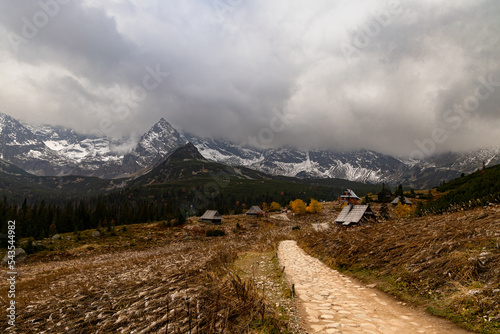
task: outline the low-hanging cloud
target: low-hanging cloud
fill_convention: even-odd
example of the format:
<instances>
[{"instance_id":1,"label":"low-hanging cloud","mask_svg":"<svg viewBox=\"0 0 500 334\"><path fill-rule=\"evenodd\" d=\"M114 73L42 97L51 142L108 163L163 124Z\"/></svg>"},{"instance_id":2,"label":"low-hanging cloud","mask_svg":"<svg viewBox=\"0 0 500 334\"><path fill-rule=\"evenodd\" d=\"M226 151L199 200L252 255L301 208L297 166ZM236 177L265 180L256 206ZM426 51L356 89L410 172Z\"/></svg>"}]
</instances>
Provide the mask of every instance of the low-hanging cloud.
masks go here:
<instances>
[{"instance_id":1,"label":"low-hanging cloud","mask_svg":"<svg viewBox=\"0 0 500 334\"><path fill-rule=\"evenodd\" d=\"M481 146L496 146L500 139L498 106L500 101L500 65L497 58L500 53L500 4L496 1L457 1L445 4L428 1L284 1L262 1L187 0L180 2L126 0L102 3L97 1L20 0L0 3L0 34L5 37L0 52L1 83L0 108L13 116L31 122L59 124L84 132L104 133L113 136L137 136L163 117L178 127L202 136L224 137L241 143L268 126L276 111L289 116L289 122L265 145L340 150L369 149L407 157L418 148L418 144L432 137L435 129L446 130L446 140L435 144L435 151L466 150ZM464 102L489 75L494 89L457 127L449 110ZM31 23L38 31L31 36L23 36ZM155 83L153 71L161 74Z\"/></svg>"}]
</instances>

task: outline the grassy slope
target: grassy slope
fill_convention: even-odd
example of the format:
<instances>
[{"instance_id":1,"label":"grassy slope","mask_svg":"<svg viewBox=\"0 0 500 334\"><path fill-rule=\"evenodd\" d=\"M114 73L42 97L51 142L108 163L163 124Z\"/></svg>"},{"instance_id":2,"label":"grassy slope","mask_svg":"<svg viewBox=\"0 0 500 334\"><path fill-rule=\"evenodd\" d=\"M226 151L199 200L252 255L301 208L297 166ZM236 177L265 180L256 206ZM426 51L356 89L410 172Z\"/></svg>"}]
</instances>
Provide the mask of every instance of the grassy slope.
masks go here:
<instances>
[{"instance_id":1,"label":"grassy slope","mask_svg":"<svg viewBox=\"0 0 500 334\"><path fill-rule=\"evenodd\" d=\"M92 231L85 231L78 234L63 234L61 240L47 240L43 241L48 250L30 255L26 263L18 266L23 275L17 286L20 309L16 323L22 332L67 332L67 327L76 332L86 331L121 332L141 331L147 328L152 332L189 332L190 327L194 332L209 333L214 328L232 333L247 332L248 328L253 333L292 333L287 329L290 318L285 309L276 305L277 299L287 302L290 292L280 288L280 274L275 264L267 266L258 278L247 274L252 272L252 263L247 254L257 257L273 255L273 245L290 231L288 224L243 216L227 217L222 226L216 226L192 221L181 227L168 227L161 223L130 225L124 230L122 226L116 227L114 233L102 231L102 237L92 237ZM226 236L214 238L206 237L206 231L214 228L225 229ZM6 281L0 283L0 295L5 296L7 291ZM268 287L276 287L271 295L262 289L261 281ZM0 329L5 329L6 324L0 323ZM239 254L243 260L235 262ZM0 306L4 308L4 301L0 300Z\"/></svg>"},{"instance_id":2,"label":"grassy slope","mask_svg":"<svg viewBox=\"0 0 500 334\"><path fill-rule=\"evenodd\" d=\"M446 192L446 194L437 200L430 204L430 208L437 211L442 211L447 210L450 206L455 205L473 207L479 205L483 205L488 202L498 202L500 199L500 165L488 168L469 175L455 179L437 188L441 192Z\"/></svg>"},{"instance_id":3,"label":"grassy slope","mask_svg":"<svg viewBox=\"0 0 500 334\"><path fill-rule=\"evenodd\" d=\"M95 177L65 176L61 177L36 176L28 173L16 166L1 160L0 161L0 196L5 196L10 200L20 202L25 198L40 200L42 199L58 201L63 200L69 197L79 197L103 193L118 188L125 179L115 180L106 180Z\"/></svg>"},{"instance_id":4,"label":"grassy slope","mask_svg":"<svg viewBox=\"0 0 500 334\"><path fill-rule=\"evenodd\" d=\"M140 177L130 183L130 187L146 186L158 189L171 186L178 187L202 187L215 184L220 191L239 197L249 193L256 194L265 194L269 192L290 192L296 194L303 193L307 196L321 196L325 199L334 199L346 186L362 193L375 190L380 187L339 179L317 180L304 180L295 178L279 176L273 176L244 167L233 167L205 160L194 147L185 146L175 151L166 159L147 174Z\"/></svg>"},{"instance_id":5,"label":"grassy slope","mask_svg":"<svg viewBox=\"0 0 500 334\"><path fill-rule=\"evenodd\" d=\"M370 282L377 282L379 287L407 301L423 305L432 313L447 317L469 329L484 333L500 333L500 205L485 209L479 208L472 211L385 222L372 225L349 229L337 227L328 233L318 233L304 232L299 240L301 246L312 255L321 259L330 266Z\"/></svg>"}]
</instances>

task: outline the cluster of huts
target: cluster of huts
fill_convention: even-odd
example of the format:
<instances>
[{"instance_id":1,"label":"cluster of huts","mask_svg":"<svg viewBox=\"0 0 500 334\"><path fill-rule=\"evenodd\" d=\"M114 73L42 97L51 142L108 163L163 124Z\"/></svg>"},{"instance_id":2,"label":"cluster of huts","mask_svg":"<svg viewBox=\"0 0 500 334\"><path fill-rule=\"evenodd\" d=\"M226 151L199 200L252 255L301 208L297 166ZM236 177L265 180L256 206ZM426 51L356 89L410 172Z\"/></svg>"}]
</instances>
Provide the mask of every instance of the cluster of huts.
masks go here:
<instances>
[{"instance_id":1,"label":"cluster of huts","mask_svg":"<svg viewBox=\"0 0 500 334\"><path fill-rule=\"evenodd\" d=\"M348 189L339 196L338 201L345 204L342 210L338 216L335 220L335 222L344 226L359 225L364 223L373 222L377 221L376 217L374 213L368 204L364 205L360 205L362 199L357 196L352 189ZM400 197L396 197L391 203L393 206L397 206L400 200ZM407 197L403 197L406 205L411 205L413 204ZM389 193L389 198L393 195Z\"/></svg>"},{"instance_id":2,"label":"cluster of huts","mask_svg":"<svg viewBox=\"0 0 500 334\"><path fill-rule=\"evenodd\" d=\"M347 189L339 196L338 201L338 202L356 205L360 204L363 200L357 196L352 189ZM399 195L393 201L392 199L391 204L395 206L399 203L400 199ZM405 204L408 205L413 205L413 203L406 197L404 197ZM387 197L392 197L392 193L388 192Z\"/></svg>"},{"instance_id":3,"label":"cluster of huts","mask_svg":"<svg viewBox=\"0 0 500 334\"><path fill-rule=\"evenodd\" d=\"M335 222L341 225L346 226L360 225L365 223L376 222L377 220L376 216L368 204L361 205L362 199L356 195L354 191L350 189L348 189L339 196L338 201L345 204L342 210L335 220ZM199 219L199 221L217 224L221 224L223 217L215 210L207 210ZM248 210L246 211L246 215L251 216L264 216L264 211L258 206L253 206ZM395 206L399 203L400 198L396 197L391 203ZM412 203L409 199L405 197L405 204L412 205Z\"/></svg>"},{"instance_id":4,"label":"cluster of huts","mask_svg":"<svg viewBox=\"0 0 500 334\"><path fill-rule=\"evenodd\" d=\"M200 222L206 222L216 224L221 224L223 218L217 210L207 210L199 219ZM256 216L260 217L265 215L264 211L258 206L253 206L248 210L246 211L246 215L251 216Z\"/></svg>"},{"instance_id":5,"label":"cluster of huts","mask_svg":"<svg viewBox=\"0 0 500 334\"><path fill-rule=\"evenodd\" d=\"M345 204L342 210L335 220L335 222L344 226L359 225L363 223L376 221L376 217L369 205L360 205L362 199L357 196L352 189L348 189L342 193L337 200L341 203Z\"/></svg>"}]
</instances>

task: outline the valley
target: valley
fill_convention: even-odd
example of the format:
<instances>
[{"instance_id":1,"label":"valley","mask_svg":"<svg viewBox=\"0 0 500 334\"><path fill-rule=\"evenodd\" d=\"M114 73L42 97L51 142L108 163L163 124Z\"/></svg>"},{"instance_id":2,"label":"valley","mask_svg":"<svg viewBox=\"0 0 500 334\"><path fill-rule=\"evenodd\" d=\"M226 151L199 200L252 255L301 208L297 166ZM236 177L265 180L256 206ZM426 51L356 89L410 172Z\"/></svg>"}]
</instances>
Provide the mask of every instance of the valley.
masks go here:
<instances>
[{"instance_id":1,"label":"valley","mask_svg":"<svg viewBox=\"0 0 500 334\"><path fill-rule=\"evenodd\" d=\"M68 333L113 331L121 333L210 332L214 331L266 333L278 330L287 333L312 333L318 324L307 313L299 285L288 274L284 277L275 255L281 242L294 239L308 253L321 259L325 265L338 270L347 277L352 276L378 295L385 292L395 296L397 300L381 297L387 303L405 305L452 320L464 328L485 333L500 333L498 307L500 301L498 274L500 255L498 245L500 234L500 207L478 208L471 211L418 218L394 219L356 228L344 228L331 222L342 208L336 203L325 203L321 214L303 216L288 214L289 221L267 217L258 218L241 215L224 216L222 226L199 222L194 217L179 227L161 221L145 224L118 226L111 230L102 228L96 237L93 230L61 234L59 239L36 240L35 245L44 245L45 250L34 253L18 266L19 332L64 332ZM333 299L334 311L325 318L335 332L357 332L341 311L346 309L340 300ZM445 326L450 333L463 333L458 327L434 321L434 326ZM326 223L330 228L318 232L313 227L318 221ZM224 236L210 237L207 231L223 230ZM291 298L292 284L296 284L295 298ZM6 283L2 281L0 294L5 294Z\"/></svg>"}]
</instances>

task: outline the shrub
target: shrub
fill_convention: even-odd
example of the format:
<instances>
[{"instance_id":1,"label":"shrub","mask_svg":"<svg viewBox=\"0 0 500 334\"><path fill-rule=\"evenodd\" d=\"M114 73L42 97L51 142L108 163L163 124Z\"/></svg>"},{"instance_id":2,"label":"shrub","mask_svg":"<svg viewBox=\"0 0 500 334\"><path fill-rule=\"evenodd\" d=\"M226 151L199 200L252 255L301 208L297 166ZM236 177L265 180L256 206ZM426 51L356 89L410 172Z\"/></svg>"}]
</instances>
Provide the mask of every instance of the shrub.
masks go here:
<instances>
[{"instance_id":1,"label":"shrub","mask_svg":"<svg viewBox=\"0 0 500 334\"><path fill-rule=\"evenodd\" d=\"M294 213L297 214L305 214L306 212L306 206L303 200L299 199L295 199L297 200L291 201L289 205Z\"/></svg>"},{"instance_id":2,"label":"shrub","mask_svg":"<svg viewBox=\"0 0 500 334\"><path fill-rule=\"evenodd\" d=\"M280 204L276 202L272 202L269 208L269 211L273 212L280 211L281 211L281 206Z\"/></svg>"},{"instance_id":3,"label":"shrub","mask_svg":"<svg viewBox=\"0 0 500 334\"><path fill-rule=\"evenodd\" d=\"M43 251L47 249L48 248L43 245L34 245L33 243L34 239L33 238L29 238L26 243L26 244L23 245L24 252L25 251L28 255Z\"/></svg>"},{"instance_id":4,"label":"shrub","mask_svg":"<svg viewBox=\"0 0 500 334\"><path fill-rule=\"evenodd\" d=\"M306 211L309 213L321 213L322 209L322 204L318 201L314 199L311 199L309 206L307 206Z\"/></svg>"},{"instance_id":5,"label":"shrub","mask_svg":"<svg viewBox=\"0 0 500 334\"><path fill-rule=\"evenodd\" d=\"M404 204L401 204L401 202L399 202L394 212L395 216L399 218L406 218L410 217L414 213L414 209L408 205Z\"/></svg>"}]
</instances>

